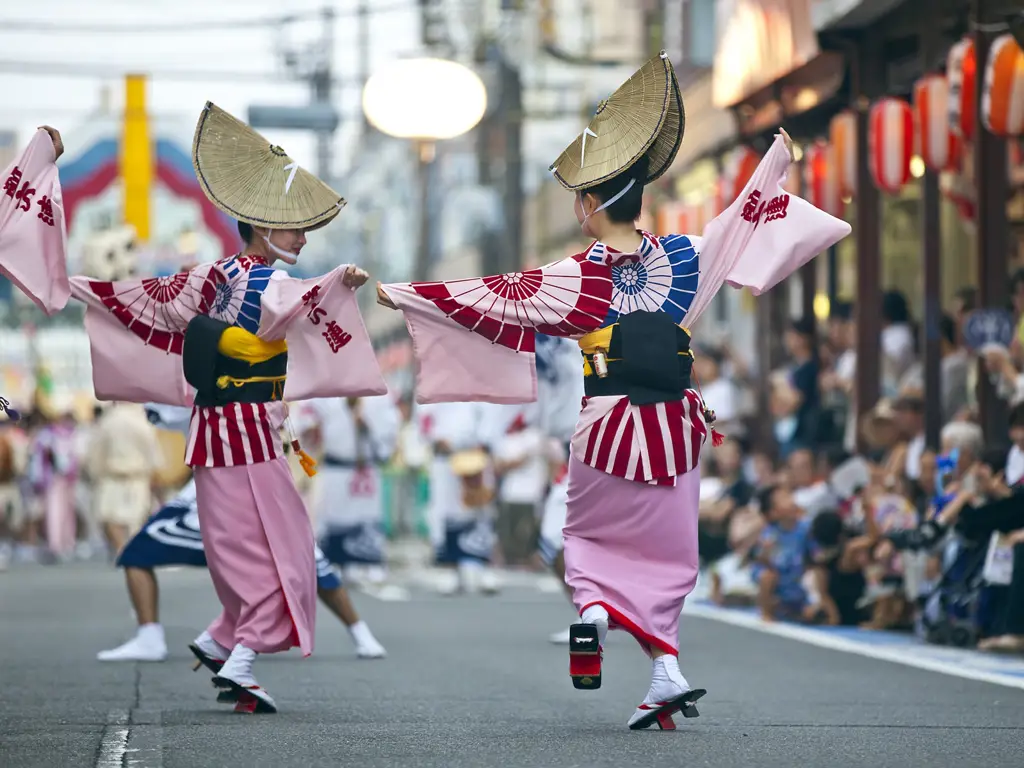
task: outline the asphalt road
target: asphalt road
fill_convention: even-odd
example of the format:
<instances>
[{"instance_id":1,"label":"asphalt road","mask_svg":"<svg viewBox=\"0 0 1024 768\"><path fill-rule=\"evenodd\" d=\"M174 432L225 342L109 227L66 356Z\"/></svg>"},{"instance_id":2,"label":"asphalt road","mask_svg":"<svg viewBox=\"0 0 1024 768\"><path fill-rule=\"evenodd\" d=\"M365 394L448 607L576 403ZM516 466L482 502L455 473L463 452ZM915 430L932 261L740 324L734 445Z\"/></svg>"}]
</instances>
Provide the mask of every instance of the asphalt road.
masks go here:
<instances>
[{"instance_id":1,"label":"asphalt road","mask_svg":"<svg viewBox=\"0 0 1024 768\"><path fill-rule=\"evenodd\" d=\"M384 661L357 661L346 631L327 613L320 611L315 655L303 661L296 653L259 659L257 673L282 710L275 716L244 716L216 703L208 673L192 673L187 643L218 609L205 571L162 573L163 617L172 657L161 664L101 664L95 653L122 641L133 628L119 572L85 564L56 567L19 567L0 575L0 767L27 768L287 766L434 766L478 768L532 766L647 766L868 767L1020 766L1024 734L1024 692L840 653L703 619L685 619L683 669L692 684L708 688L699 720L679 721L679 731L630 732L625 723L649 685L649 663L628 637L614 634L607 651L603 689L593 693L575 692L568 677L566 650L546 641L573 616L563 597L528 587L510 588L498 597L441 598L414 589L409 602L386 602L357 594L357 605L391 655Z\"/></svg>"}]
</instances>

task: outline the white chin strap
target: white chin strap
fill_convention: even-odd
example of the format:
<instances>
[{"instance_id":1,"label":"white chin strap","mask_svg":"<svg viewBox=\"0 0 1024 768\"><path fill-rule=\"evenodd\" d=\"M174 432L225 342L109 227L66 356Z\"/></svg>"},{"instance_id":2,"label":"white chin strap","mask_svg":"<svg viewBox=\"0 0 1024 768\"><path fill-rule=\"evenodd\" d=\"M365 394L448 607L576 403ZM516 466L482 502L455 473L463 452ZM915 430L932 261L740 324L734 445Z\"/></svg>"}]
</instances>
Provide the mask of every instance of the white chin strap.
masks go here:
<instances>
[{"instance_id":1,"label":"white chin strap","mask_svg":"<svg viewBox=\"0 0 1024 768\"><path fill-rule=\"evenodd\" d=\"M269 238L269 234L262 236L268 248L280 259L291 265L297 265L297 257L292 253L286 251L278 247L272 243Z\"/></svg>"},{"instance_id":2,"label":"white chin strap","mask_svg":"<svg viewBox=\"0 0 1024 768\"><path fill-rule=\"evenodd\" d=\"M598 207L592 213L588 214L585 213L583 221L581 223L581 227L585 225L588 219L595 214L607 208L616 202L629 192L636 183L636 178L630 180L628 184L621 191ZM582 204L582 192L581 194L581 206Z\"/></svg>"}]
</instances>

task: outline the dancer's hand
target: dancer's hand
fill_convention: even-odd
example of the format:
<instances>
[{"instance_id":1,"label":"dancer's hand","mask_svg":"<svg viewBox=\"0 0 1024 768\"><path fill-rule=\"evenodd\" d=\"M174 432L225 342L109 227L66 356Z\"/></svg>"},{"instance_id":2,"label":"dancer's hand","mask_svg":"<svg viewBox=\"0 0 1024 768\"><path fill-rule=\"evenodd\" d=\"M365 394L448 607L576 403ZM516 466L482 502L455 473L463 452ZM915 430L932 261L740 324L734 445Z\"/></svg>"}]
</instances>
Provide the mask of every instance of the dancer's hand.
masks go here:
<instances>
[{"instance_id":1,"label":"dancer's hand","mask_svg":"<svg viewBox=\"0 0 1024 768\"><path fill-rule=\"evenodd\" d=\"M64 151L64 146L59 131L51 126L44 125L39 127L39 130L45 130L50 137L55 151L55 160L61 156Z\"/></svg>"},{"instance_id":2,"label":"dancer's hand","mask_svg":"<svg viewBox=\"0 0 1024 768\"><path fill-rule=\"evenodd\" d=\"M788 132L784 128L780 127L779 130L784 139L785 144L789 153L792 162L796 162L796 159L794 149L794 143Z\"/></svg>"},{"instance_id":3,"label":"dancer's hand","mask_svg":"<svg viewBox=\"0 0 1024 768\"><path fill-rule=\"evenodd\" d=\"M356 289L366 283L369 278L369 274L365 271L355 266L348 266L343 275L343 284L348 287Z\"/></svg>"},{"instance_id":4,"label":"dancer's hand","mask_svg":"<svg viewBox=\"0 0 1024 768\"><path fill-rule=\"evenodd\" d=\"M377 303L382 306L386 307L393 310L397 310L398 306L391 300L383 290L382 285L379 281L377 284Z\"/></svg>"}]
</instances>

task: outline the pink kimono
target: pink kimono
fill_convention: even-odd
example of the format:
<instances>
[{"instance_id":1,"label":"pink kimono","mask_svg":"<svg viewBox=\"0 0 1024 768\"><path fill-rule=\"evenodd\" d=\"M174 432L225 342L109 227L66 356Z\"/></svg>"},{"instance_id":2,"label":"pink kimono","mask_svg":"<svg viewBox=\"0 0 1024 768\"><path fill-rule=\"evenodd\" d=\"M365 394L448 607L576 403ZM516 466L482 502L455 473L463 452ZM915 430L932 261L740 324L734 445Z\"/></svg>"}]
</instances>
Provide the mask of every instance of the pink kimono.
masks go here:
<instances>
[{"instance_id":1,"label":"pink kimono","mask_svg":"<svg viewBox=\"0 0 1024 768\"><path fill-rule=\"evenodd\" d=\"M696 321L723 285L745 286L758 296L851 232L848 225L782 189L792 159L780 135L736 202L709 224L701 238L679 234L660 238L645 232L635 253L620 253L597 241L582 253L539 269L483 278L383 286L385 293L404 312L418 366L416 395L421 403L472 400L502 403L530 402L537 397L535 338L539 334L581 338L600 328L630 325L627 316L652 317L676 337ZM700 393L686 383L669 397L651 402L590 386L572 441L566 523L563 531L566 577L580 614L595 604L607 609L612 626L629 631L645 649L678 655L678 624L683 602L695 584L698 566L697 533L700 452L711 432Z\"/></svg>"}]
</instances>

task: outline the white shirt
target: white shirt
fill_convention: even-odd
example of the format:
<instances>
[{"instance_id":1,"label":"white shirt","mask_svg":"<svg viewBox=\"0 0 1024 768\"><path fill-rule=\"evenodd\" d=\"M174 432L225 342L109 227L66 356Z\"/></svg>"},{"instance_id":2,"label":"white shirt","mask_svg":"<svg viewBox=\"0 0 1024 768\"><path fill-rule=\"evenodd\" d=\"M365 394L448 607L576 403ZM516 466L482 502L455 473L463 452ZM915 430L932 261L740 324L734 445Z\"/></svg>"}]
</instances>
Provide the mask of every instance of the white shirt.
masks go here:
<instances>
[{"instance_id":1,"label":"white shirt","mask_svg":"<svg viewBox=\"0 0 1024 768\"><path fill-rule=\"evenodd\" d=\"M506 472L502 478L499 491L500 500L507 503L524 504L538 504L543 497L547 486L548 472L544 452L544 435L537 427L528 428L503 436L495 446L495 459L499 461L514 461L525 460L523 464Z\"/></svg>"},{"instance_id":2,"label":"white shirt","mask_svg":"<svg viewBox=\"0 0 1024 768\"><path fill-rule=\"evenodd\" d=\"M355 408L360 410L367 429L365 434L360 435L356 423L356 412L348 403L347 399L337 398L315 400L308 402L320 423L323 455L340 461L380 463L388 461L395 451L400 425L400 415L396 406L388 395L373 397L360 398Z\"/></svg>"},{"instance_id":3,"label":"white shirt","mask_svg":"<svg viewBox=\"0 0 1024 768\"><path fill-rule=\"evenodd\" d=\"M921 434L916 437L909 443L906 457L905 472L908 479L915 480L920 479L922 458L926 448L925 435Z\"/></svg>"},{"instance_id":4,"label":"white shirt","mask_svg":"<svg viewBox=\"0 0 1024 768\"><path fill-rule=\"evenodd\" d=\"M1011 449L1008 455L1005 473L1005 479L1008 486L1013 486L1024 479L1024 450L1015 445Z\"/></svg>"},{"instance_id":5,"label":"white shirt","mask_svg":"<svg viewBox=\"0 0 1024 768\"><path fill-rule=\"evenodd\" d=\"M538 336L536 351L537 360L539 420L540 427L546 435L567 443L572 437L576 427L584 391L582 359L578 344L566 338Z\"/></svg>"}]
</instances>

